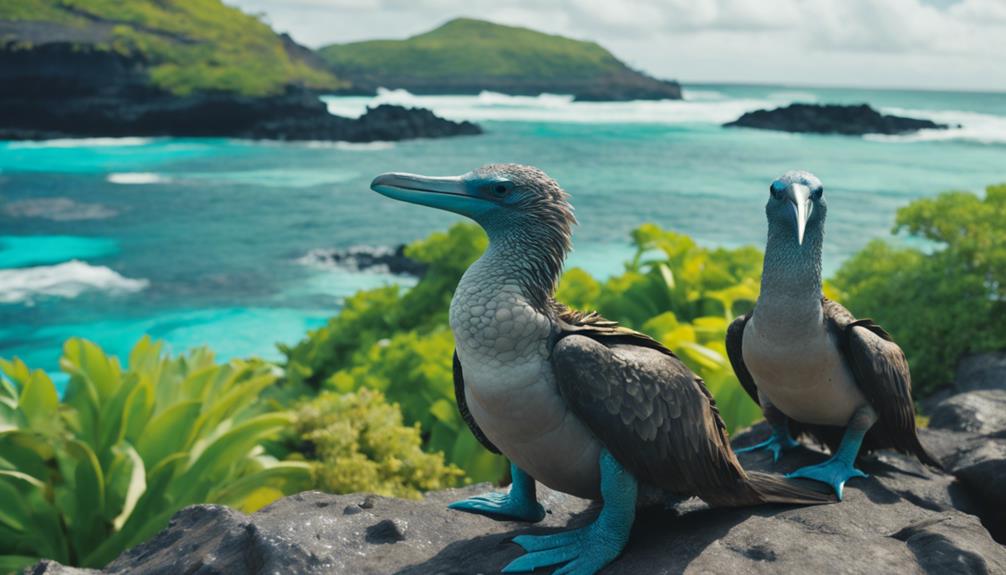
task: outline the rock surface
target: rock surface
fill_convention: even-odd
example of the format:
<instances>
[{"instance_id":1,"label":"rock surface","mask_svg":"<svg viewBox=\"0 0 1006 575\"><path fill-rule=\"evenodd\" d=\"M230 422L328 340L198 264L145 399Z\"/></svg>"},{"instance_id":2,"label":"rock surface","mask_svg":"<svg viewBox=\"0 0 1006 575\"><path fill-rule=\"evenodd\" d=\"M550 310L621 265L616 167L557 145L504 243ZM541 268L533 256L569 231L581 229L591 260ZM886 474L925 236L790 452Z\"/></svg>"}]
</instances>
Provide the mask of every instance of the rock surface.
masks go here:
<instances>
[{"instance_id":1,"label":"rock surface","mask_svg":"<svg viewBox=\"0 0 1006 575\"><path fill-rule=\"evenodd\" d=\"M975 460L976 450L994 457L987 437L968 432L939 429L923 432L923 441L962 479L927 468L911 458L886 451L867 458L860 465L871 477L849 482L843 503L812 507L774 506L740 509L711 509L694 498L670 510L641 511L625 554L602 571L607 574L709 573L988 574L1006 574L1006 548L996 542L975 514L982 513L987 525L997 511L989 497L1002 499L1001 488L988 493L970 486L970 474L986 473L982 465L996 468L989 473L1002 473L1003 458ZM221 506L198 505L179 512L164 531L148 542L124 553L104 569L104 573L176 574L279 573L430 574L494 573L523 552L509 540L520 533L545 533L586 524L597 512L590 502L542 488L539 497L549 513L543 522L533 526L447 510L447 503L492 488L484 485L432 493L419 502L357 494L336 495L308 492L286 498L250 516ZM785 472L825 458L825 454L809 447L789 452L779 464L772 464L767 454L741 454L747 469ZM96 573L43 562L32 570L38 574ZM762 424L737 437L735 445L748 445L768 433Z\"/></svg>"},{"instance_id":2,"label":"rock surface","mask_svg":"<svg viewBox=\"0 0 1006 575\"><path fill-rule=\"evenodd\" d=\"M227 137L282 140L334 140L358 142L480 134L480 128L469 122L454 122L438 117L428 110L386 105L375 107L358 119L334 116L312 91L289 85L284 93L272 96L254 97L225 92L210 92L179 96L162 91L150 84L144 63L135 57L83 47L71 43L49 42L29 50L17 50L0 45L0 140L46 139L72 137L170 136L197 137Z\"/></svg>"},{"instance_id":3,"label":"rock surface","mask_svg":"<svg viewBox=\"0 0 1006 575\"><path fill-rule=\"evenodd\" d=\"M874 134L896 135L914 132L923 129L946 129L950 126L922 119L910 118L882 114L866 104L854 105L830 105L795 103L788 106L769 110L759 110L746 113L734 121L723 125L727 127L741 127L791 132L853 135Z\"/></svg>"},{"instance_id":4,"label":"rock surface","mask_svg":"<svg viewBox=\"0 0 1006 575\"><path fill-rule=\"evenodd\" d=\"M354 271L371 271L418 277L423 275L427 268L426 264L410 258L405 255L406 244L401 244L393 248L382 246L355 246L347 248L331 249L318 249L312 250L298 261L307 265L330 266L340 267Z\"/></svg>"}]
</instances>

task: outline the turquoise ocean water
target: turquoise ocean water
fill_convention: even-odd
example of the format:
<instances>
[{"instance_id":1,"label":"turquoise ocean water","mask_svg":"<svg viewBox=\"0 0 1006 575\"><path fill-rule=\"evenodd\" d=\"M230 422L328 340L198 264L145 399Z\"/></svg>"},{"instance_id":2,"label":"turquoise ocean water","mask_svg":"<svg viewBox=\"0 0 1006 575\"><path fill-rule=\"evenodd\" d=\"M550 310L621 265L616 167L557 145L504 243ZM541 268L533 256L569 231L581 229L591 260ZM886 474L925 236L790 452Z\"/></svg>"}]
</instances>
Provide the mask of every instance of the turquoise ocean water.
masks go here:
<instances>
[{"instance_id":1,"label":"turquoise ocean water","mask_svg":"<svg viewBox=\"0 0 1006 575\"><path fill-rule=\"evenodd\" d=\"M293 342L339 309L341 299L357 290L407 278L311 266L299 260L312 249L364 245L391 245L420 238L457 220L454 216L391 201L368 191L372 176L390 170L442 175L460 173L489 162L523 162L541 166L571 192L580 222L571 261L599 275L617 273L629 252L628 231L647 220L689 234L705 245L762 244L765 231L763 208L770 181L788 168L810 169L824 181L830 210L824 267L830 271L872 238L888 235L896 209L911 200L949 189L980 191L986 184L1006 181L1006 94L992 94L706 85L687 88L685 102L574 103L564 96L514 97L500 95L420 97L401 92L383 92L376 98L328 98L331 111L354 116L378 101L422 105L450 118L476 120L487 129L484 136L398 143L263 143L218 139L103 139L0 143L0 357L20 356L33 366L55 371L62 342L70 336L87 337L122 357L144 332L166 340L174 352L207 343L223 358L256 355L278 358L274 342ZM795 101L869 103L886 111L962 125L957 129L898 137L850 137L802 135L720 128L746 111Z\"/></svg>"}]
</instances>

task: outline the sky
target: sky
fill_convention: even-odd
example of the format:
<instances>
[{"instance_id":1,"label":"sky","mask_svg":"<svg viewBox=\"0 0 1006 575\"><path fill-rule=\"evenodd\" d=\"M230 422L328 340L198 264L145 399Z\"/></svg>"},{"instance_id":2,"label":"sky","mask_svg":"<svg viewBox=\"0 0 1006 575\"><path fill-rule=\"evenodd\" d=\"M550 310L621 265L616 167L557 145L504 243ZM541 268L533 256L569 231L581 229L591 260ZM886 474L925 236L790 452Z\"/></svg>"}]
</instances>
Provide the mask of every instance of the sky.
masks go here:
<instances>
[{"instance_id":1,"label":"sky","mask_svg":"<svg viewBox=\"0 0 1006 575\"><path fill-rule=\"evenodd\" d=\"M312 47L377 38L404 38L427 31L457 16L479 18L598 42L631 66L661 78L677 79L685 83L714 82L761 83L794 85L1006 91L1006 0L550 0L225 0L250 13L259 14L278 31L290 33L297 41Z\"/></svg>"}]
</instances>

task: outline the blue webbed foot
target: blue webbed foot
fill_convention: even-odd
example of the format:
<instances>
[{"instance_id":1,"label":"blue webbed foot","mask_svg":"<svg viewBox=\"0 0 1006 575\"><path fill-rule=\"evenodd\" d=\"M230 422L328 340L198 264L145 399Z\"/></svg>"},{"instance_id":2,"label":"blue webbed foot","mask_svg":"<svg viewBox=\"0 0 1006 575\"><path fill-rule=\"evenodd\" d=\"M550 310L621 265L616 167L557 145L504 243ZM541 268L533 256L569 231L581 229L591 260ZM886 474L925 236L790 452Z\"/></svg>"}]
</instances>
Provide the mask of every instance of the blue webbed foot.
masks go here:
<instances>
[{"instance_id":1,"label":"blue webbed foot","mask_svg":"<svg viewBox=\"0 0 1006 575\"><path fill-rule=\"evenodd\" d=\"M837 457L833 457L827 461L820 464L800 468L786 475L789 478L802 478L816 480L831 485L840 501L843 499L843 493L844 485L848 479L857 477L868 478L867 474L856 468L846 460Z\"/></svg>"},{"instance_id":2,"label":"blue webbed foot","mask_svg":"<svg viewBox=\"0 0 1006 575\"><path fill-rule=\"evenodd\" d=\"M598 518L588 526L564 532L539 536L524 535L516 537L512 540L528 552L508 564L502 571L506 573L530 572L542 567L561 565L552 575L592 575L619 556L628 541L635 514L637 487L636 479L623 469L606 449L600 455L601 483L601 492L604 504Z\"/></svg>"},{"instance_id":3,"label":"blue webbed foot","mask_svg":"<svg viewBox=\"0 0 1006 575\"><path fill-rule=\"evenodd\" d=\"M467 512L503 518L532 522L541 521L545 515L545 511L541 504L532 499L513 496L512 492L491 492L448 504L449 508Z\"/></svg>"},{"instance_id":4,"label":"blue webbed foot","mask_svg":"<svg viewBox=\"0 0 1006 575\"><path fill-rule=\"evenodd\" d=\"M616 558L621 552L625 544L619 537L611 537L595 524L590 526L570 531L550 535L538 536L525 535L516 537L512 540L529 552L508 564L501 572L506 573L514 573L529 572L542 567L566 563L556 570L553 575L592 575Z\"/></svg>"},{"instance_id":5,"label":"blue webbed foot","mask_svg":"<svg viewBox=\"0 0 1006 575\"><path fill-rule=\"evenodd\" d=\"M755 445L735 450L735 453L742 453L763 450L767 450L771 452L773 456L773 462L778 462L782 452L799 446L799 443L787 434L778 434L774 433L768 439Z\"/></svg>"},{"instance_id":6,"label":"blue webbed foot","mask_svg":"<svg viewBox=\"0 0 1006 575\"><path fill-rule=\"evenodd\" d=\"M516 466L511 464L512 483L508 492L492 492L476 496L449 504L449 508L493 517L532 522L541 521L545 515L545 509L536 501L535 480Z\"/></svg>"}]
</instances>

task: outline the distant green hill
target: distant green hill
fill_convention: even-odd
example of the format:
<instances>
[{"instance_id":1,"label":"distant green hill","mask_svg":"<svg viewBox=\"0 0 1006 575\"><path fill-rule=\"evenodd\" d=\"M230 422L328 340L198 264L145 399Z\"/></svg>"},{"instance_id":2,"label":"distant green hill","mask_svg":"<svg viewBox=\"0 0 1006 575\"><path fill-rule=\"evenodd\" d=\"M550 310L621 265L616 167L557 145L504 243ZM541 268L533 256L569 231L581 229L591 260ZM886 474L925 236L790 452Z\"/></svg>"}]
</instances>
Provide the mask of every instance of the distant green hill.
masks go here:
<instances>
[{"instance_id":1,"label":"distant green hill","mask_svg":"<svg viewBox=\"0 0 1006 575\"><path fill-rule=\"evenodd\" d=\"M349 79L356 90L371 90L377 87L402 88L418 93L475 93L486 90L515 94L571 93L581 100L680 99L680 86L675 82L658 80L631 69L598 44L474 19L459 18L429 32L403 40L378 40L326 46L319 51L338 76Z\"/></svg>"},{"instance_id":2,"label":"distant green hill","mask_svg":"<svg viewBox=\"0 0 1006 575\"><path fill-rule=\"evenodd\" d=\"M110 52L134 58L145 68L153 85L178 95L202 91L222 91L254 96L280 93L288 84L330 90L345 88L348 84L337 79L312 52L275 33L259 20L217 0L0 0L0 51L29 50L56 44L75 46L75 50Z\"/></svg>"}]
</instances>

